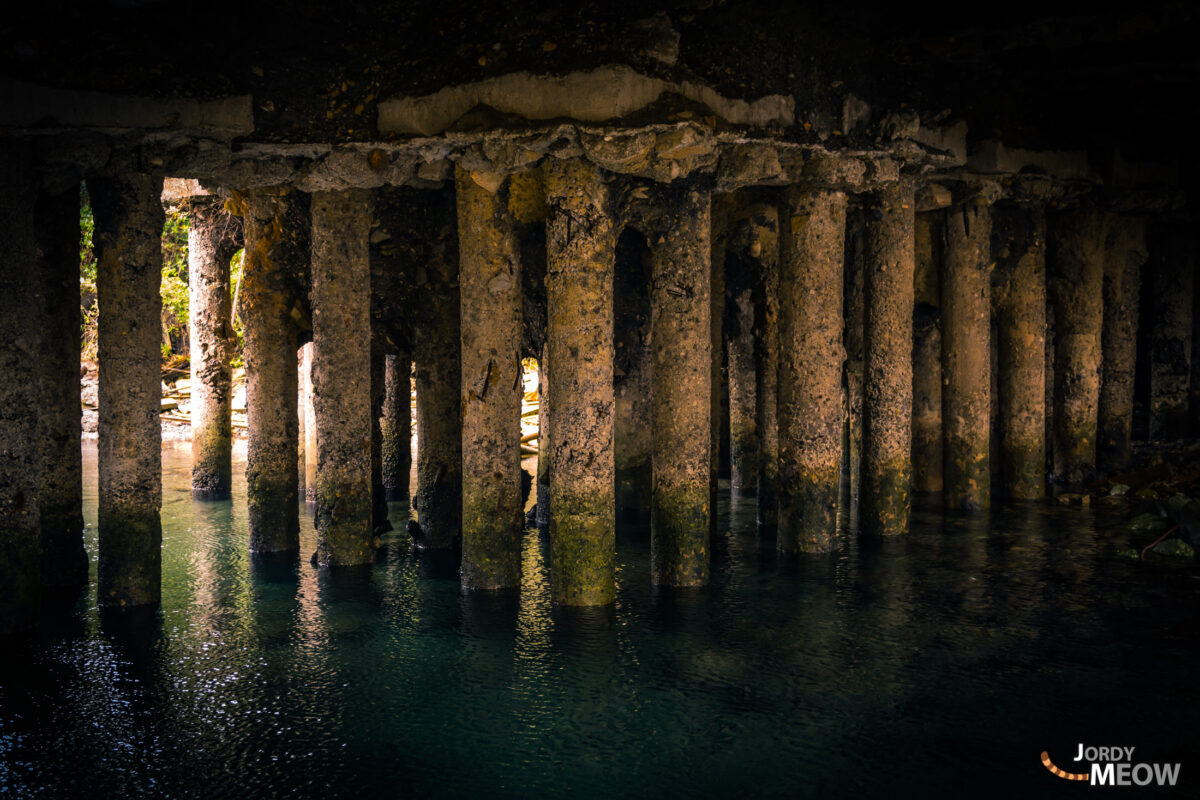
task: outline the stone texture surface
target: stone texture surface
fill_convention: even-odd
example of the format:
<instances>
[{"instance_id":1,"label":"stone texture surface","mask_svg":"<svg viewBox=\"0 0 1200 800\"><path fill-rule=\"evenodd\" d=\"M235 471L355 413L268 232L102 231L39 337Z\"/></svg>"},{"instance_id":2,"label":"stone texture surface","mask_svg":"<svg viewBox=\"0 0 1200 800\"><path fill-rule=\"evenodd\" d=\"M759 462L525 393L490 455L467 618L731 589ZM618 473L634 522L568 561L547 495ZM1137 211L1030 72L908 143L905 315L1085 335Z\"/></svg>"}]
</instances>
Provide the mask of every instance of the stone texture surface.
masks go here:
<instances>
[{"instance_id":1,"label":"stone texture surface","mask_svg":"<svg viewBox=\"0 0 1200 800\"><path fill-rule=\"evenodd\" d=\"M921 493L940 493L943 487L942 424L941 317L940 267L941 263L941 223L944 215L933 213L918 213L915 222L915 253L913 343L912 373L913 377L912 444L913 491Z\"/></svg>"},{"instance_id":2,"label":"stone texture surface","mask_svg":"<svg viewBox=\"0 0 1200 800\"><path fill-rule=\"evenodd\" d=\"M385 367L385 394L380 422L382 447L382 481L388 501L401 502L407 505L409 501L411 462L411 356L407 351L387 355Z\"/></svg>"},{"instance_id":3,"label":"stone texture surface","mask_svg":"<svg viewBox=\"0 0 1200 800\"><path fill-rule=\"evenodd\" d=\"M1154 303L1152 314L1150 379L1151 383L1150 410L1150 438L1158 440L1169 440L1185 435L1187 428L1187 396L1192 360L1193 297L1196 281L1196 238L1189 220L1179 218L1160 222L1154 226L1151 244L1151 287Z\"/></svg>"},{"instance_id":4,"label":"stone texture surface","mask_svg":"<svg viewBox=\"0 0 1200 800\"><path fill-rule=\"evenodd\" d=\"M778 209L773 205L761 204L755 206L745 221L746 251L758 269L753 281L754 321L755 403L755 418L758 447L756 486L757 497L756 514L759 531L769 536L778 529L779 441L777 418L777 385L779 350L779 256Z\"/></svg>"},{"instance_id":5,"label":"stone texture surface","mask_svg":"<svg viewBox=\"0 0 1200 800\"><path fill-rule=\"evenodd\" d=\"M1098 462L1105 470L1124 470L1130 466L1140 291L1142 268L1147 258L1144 218L1124 215L1110 215L1107 223L1108 237L1103 279L1102 377L1099 402L1098 445Z\"/></svg>"}]
</instances>

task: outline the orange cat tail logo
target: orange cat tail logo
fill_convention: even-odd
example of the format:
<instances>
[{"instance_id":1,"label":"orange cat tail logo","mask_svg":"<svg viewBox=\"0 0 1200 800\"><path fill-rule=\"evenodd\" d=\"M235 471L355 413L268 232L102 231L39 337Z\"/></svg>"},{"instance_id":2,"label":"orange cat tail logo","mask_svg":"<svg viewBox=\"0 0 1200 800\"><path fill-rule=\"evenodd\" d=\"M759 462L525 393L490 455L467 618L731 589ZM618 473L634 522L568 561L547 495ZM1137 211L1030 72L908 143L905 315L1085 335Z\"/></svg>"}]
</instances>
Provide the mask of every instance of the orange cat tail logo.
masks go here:
<instances>
[{"instance_id":1,"label":"orange cat tail logo","mask_svg":"<svg viewBox=\"0 0 1200 800\"><path fill-rule=\"evenodd\" d=\"M1069 773L1059 768L1052 763L1047 751L1041 752L1041 760L1043 764L1050 772L1059 777L1064 779L1076 781L1088 781L1090 777L1090 773Z\"/></svg>"}]
</instances>

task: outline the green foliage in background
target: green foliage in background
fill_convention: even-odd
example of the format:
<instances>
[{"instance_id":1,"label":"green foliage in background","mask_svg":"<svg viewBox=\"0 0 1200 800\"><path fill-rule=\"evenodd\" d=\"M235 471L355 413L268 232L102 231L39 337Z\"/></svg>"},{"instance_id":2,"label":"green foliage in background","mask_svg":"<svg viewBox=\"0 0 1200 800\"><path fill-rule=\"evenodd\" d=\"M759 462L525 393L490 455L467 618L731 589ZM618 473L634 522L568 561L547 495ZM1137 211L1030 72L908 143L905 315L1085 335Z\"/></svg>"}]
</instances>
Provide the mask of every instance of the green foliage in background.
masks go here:
<instances>
[{"instance_id":1,"label":"green foliage in background","mask_svg":"<svg viewBox=\"0 0 1200 800\"><path fill-rule=\"evenodd\" d=\"M172 209L167 211L164 223L162 242L163 259L160 292L164 309L163 320L164 331L163 354L164 360L172 355L171 340L187 339L188 308L188 232L190 224L187 216L177 210Z\"/></svg>"}]
</instances>

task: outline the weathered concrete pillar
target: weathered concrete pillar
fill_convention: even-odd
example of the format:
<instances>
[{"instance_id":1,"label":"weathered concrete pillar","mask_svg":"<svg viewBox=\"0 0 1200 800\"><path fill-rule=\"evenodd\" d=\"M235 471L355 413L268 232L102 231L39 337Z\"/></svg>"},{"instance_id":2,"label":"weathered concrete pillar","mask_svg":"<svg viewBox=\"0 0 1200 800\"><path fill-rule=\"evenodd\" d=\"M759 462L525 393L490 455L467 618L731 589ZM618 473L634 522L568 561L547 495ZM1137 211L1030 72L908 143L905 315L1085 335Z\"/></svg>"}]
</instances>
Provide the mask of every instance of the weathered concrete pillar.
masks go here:
<instances>
[{"instance_id":1,"label":"weathered concrete pillar","mask_svg":"<svg viewBox=\"0 0 1200 800\"><path fill-rule=\"evenodd\" d=\"M307 491L308 433L306 419L306 399L305 395L306 365L306 344L299 347L297 354L297 411L298 439L297 471L298 475L297 488L299 498L307 498Z\"/></svg>"},{"instance_id":2,"label":"weathered concrete pillar","mask_svg":"<svg viewBox=\"0 0 1200 800\"><path fill-rule=\"evenodd\" d=\"M316 521L318 542L315 560L319 566L344 566L371 563L375 549L372 521L371 429L377 422L372 418L369 241L371 215L370 196L365 190L316 192L312 197L312 233L313 383L317 438L317 498Z\"/></svg>"},{"instance_id":3,"label":"weathered concrete pillar","mask_svg":"<svg viewBox=\"0 0 1200 800\"><path fill-rule=\"evenodd\" d=\"M728 202L712 203L710 197L709 218L710 268L711 272L709 299L711 304L709 316L711 339L710 427L709 510L710 537L716 535L719 485L722 461L722 441L728 420L724 323L725 295L725 267L727 243Z\"/></svg>"},{"instance_id":4,"label":"weathered concrete pillar","mask_svg":"<svg viewBox=\"0 0 1200 800\"><path fill-rule=\"evenodd\" d=\"M857 503L860 496L862 464L862 443L863 399L865 376L864 334L865 326L865 231L864 209L855 208L848 211L845 247L844 309L845 323L844 342L846 350L845 377L846 388L845 455L850 505Z\"/></svg>"},{"instance_id":5,"label":"weathered concrete pillar","mask_svg":"<svg viewBox=\"0 0 1200 800\"><path fill-rule=\"evenodd\" d=\"M37 370L41 346L42 305L39 296L43 290L37 272L38 254L33 211L37 195L32 146L10 140L0 142L0 547L4 548L0 564L0 632L5 634L34 627L40 605L41 541L39 526L39 438L31 434L38 429L41 396Z\"/></svg>"},{"instance_id":6,"label":"weathered concrete pillar","mask_svg":"<svg viewBox=\"0 0 1200 800\"><path fill-rule=\"evenodd\" d=\"M653 481L651 513L651 557L652 583L662 586L704 586L709 580L710 505L712 373L710 198L707 191L685 185L664 195L663 226L651 247L652 263L651 313L652 317L652 399Z\"/></svg>"},{"instance_id":7,"label":"weathered concrete pillar","mask_svg":"<svg viewBox=\"0 0 1200 800\"><path fill-rule=\"evenodd\" d=\"M599 170L586 161L551 161L546 168L546 193L550 212L547 224L547 350L554 369L548 392L555 415L551 455L550 562L551 595L555 602L568 605L603 605L614 601L615 522L613 285L616 237L610 207L609 190Z\"/></svg>"},{"instance_id":8,"label":"weathered concrete pillar","mask_svg":"<svg viewBox=\"0 0 1200 800\"><path fill-rule=\"evenodd\" d=\"M161 201L162 179L140 174L124 174L88 182L93 211L98 283L99 440L98 447L99 495L99 533L98 598L101 606L124 607L158 604L161 596L161 431L159 419L161 396L161 240L164 217Z\"/></svg>"},{"instance_id":9,"label":"weathered concrete pillar","mask_svg":"<svg viewBox=\"0 0 1200 800\"><path fill-rule=\"evenodd\" d=\"M748 221L748 252L758 267L753 289L754 300L755 415L759 446L756 483L757 497L757 525L762 532L769 535L777 530L778 518L779 444L777 417L777 383L779 352L779 263L778 210L770 206L759 206Z\"/></svg>"},{"instance_id":10,"label":"weathered concrete pillar","mask_svg":"<svg viewBox=\"0 0 1200 800\"><path fill-rule=\"evenodd\" d=\"M912 449L913 491L921 493L940 493L943 489L941 331L941 299L940 280L942 215L937 213L917 214L915 221L915 246L913 354L912 366L913 374Z\"/></svg>"},{"instance_id":11,"label":"weathered concrete pillar","mask_svg":"<svg viewBox=\"0 0 1200 800\"><path fill-rule=\"evenodd\" d=\"M385 367L385 395L381 420L382 458L382 477L386 500L408 504L409 500L411 463L411 358L409 353L401 351L387 356Z\"/></svg>"},{"instance_id":12,"label":"weathered concrete pillar","mask_svg":"<svg viewBox=\"0 0 1200 800\"><path fill-rule=\"evenodd\" d=\"M1193 313L1191 373L1189 395L1189 414L1191 422L1191 436L1200 437L1200 288L1194 278L1193 285Z\"/></svg>"},{"instance_id":13,"label":"weathered concrete pillar","mask_svg":"<svg viewBox=\"0 0 1200 800\"><path fill-rule=\"evenodd\" d=\"M231 320L230 261L237 248L235 238L231 234L231 218L218 201L211 198L194 198L189 209L190 225L188 235L190 370L192 449L192 489L194 498L215 500L229 498L232 479L231 453L232 447L231 407L232 389L231 359L235 337Z\"/></svg>"},{"instance_id":14,"label":"weathered concrete pillar","mask_svg":"<svg viewBox=\"0 0 1200 800\"><path fill-rule=\"evenodd\" d=\"M1188 427L1187 416L1188 390L1192 359L1193 297L1195 284L1196 246L1195 237L1187 219L1165 221L1156 227L1151 249L1152 265L1152 297L1155 304L1154 323L1151 332L1151 359L1150 438L1156 440L1171 440L1185 435Z\"/></svg>"},{"instance_id":15,"label":"weathered concrete pillar","mask_svg":"<svg viewBox=\"0 0 1200 800\"><path fill-rule=\"evenodd\" d=\"M80 200L78 186L57 195L42 194L35 209L35 228L40 256L38 263L42 278L40 315L41 345L36 360L41 379L40 397L35 407L39 424L40 480L38 491L42 556L42 585L49 587L77 587L88 583L88 561L83 542L81 429L79 391L80 338L79 281Z\"/></svg>"},{"instance_id":16,"label":"weathered concrete pillar","mask_svg":"<svg viewBox=\"0 0 1200 800\"><path fill-rule=\"evenodd\" d=\"M841 191L794 189L788 191L786 214L781 220L779 299L780 329L777 415L779 435L779 509L777 548L782 554L835 551L843 421L842 368L844 357L842 304L846 197Z\"/></svg>"},{"instance_id":17,"label":"weathered concrete pillar","mask_svg":"<svg viewBox=\"0 0 1200 800\"><path fill-rule=\"evenodd\" d=\"M1097 210L1085 209L1055 216L1051 225L1050 295L1054 305L1056 330L1055 365L1054 474L1059 481L1078 485L1095 471L1101 360L1102 305L1102 282L1106 236L1105 216Z\"/></svg>"},{"instance_id":18,"label":"weathered concrete pillar","mask_svg":"<svg viewBox=\"0 0 1200 800\"><path fill-rule=\"evenodd\" d=\"M624 521L633 521L649 526L652 473L651 396L651 322L649 249L641 232L628 227L618 240L616 257L614 327L616 347L614 371L616 420L615 425L615 458L618 515Z\"/></svg>"},{"instance_id":19,"label":"weathered concrete pillar","mask_svg":"<svg viewBox=\"0 0 1200 800\"><path fill-rule=\"evenodd\" d=\"M906 534L911 504L912 378L915 245L915 205L913 188L903 182L880 190L871 199L864 236L865 304L864 350L865 372L863 417L862 474L859 520L861 532L874 535Z\"/></svg>"},{"instance_id":20,"label":"weathered concrete pillar","mask_svg":"<svg viewBox=\"0 0 1200 800\"><path fill-rule=\"evenodd\" d=\"M1044 498L1046 485L1045 388L1046 291L1045 278L1045 218L1043 209L996 209L996 228L1002 239L1001 252L993 282L993 303L996 319L998 363L1000 491L1007 497L1026 500Z\"/></svg>"},{"instance_id":21,"label":"weathered concrete pillar","mask_svg":"<svg viewBox=\"0 0 1200 800\"><path fill-rule=\"evenodd\" d=\"M1110 470L1126 469L1130 464L1139 299L1142 267L1146 260L1145 237L1145 218L1110 215L1108 226L1109 236L1104 264L1103 287L1102 378L1099 402L1098 459L1104 468Z\"/></svg>"},{"instance_id":22,"label":"weathered concrete pillar","mask_svg":"<svg viewBox=\"0 0 1200 800\"><path fill-rule=\"evenodd\" d=\"M538 409L538 457L536 481L537 501L536 522L540 530L550 525L552 460L550 438L548 347L543 345L539 362L538 389L539 404Z\"/></svg>"},{"instance_id":23,"label":"weathered concrete pillar","mask_svg":"<svg viewBox=\"0 0 1200 800\"><path fill-rule=\"evenodd\" d=\"M382 420L387 389L386 384L386 369L387 355L384 343L378 335L372 337L370 353L370 380L371 402L370 422L371 444L372 530L377 534L391 530L387 500L383 474L383 439Z\"/></svg>"},{"instance_id":24,"label":"weathered concrete pillar","mask_svg":"<svg viewBox=\"0 0 1200 800\"><path fill-rule=\"evenodd\" d=\"M313 400L312 369L313 342L307 342L301 349L300 361L301 379L300 391L301 401L300 413L304 416L305 458L304 466L305 482L305 499L308 504L315 504L317 497L317 426Z\"/></svg>"},{"instance_id":25,"label":"weathered concrete pillar","mask_svg":"<svg viewBox=\"0 0 1200 800\"><path fill-rule=\"evenodd\" d=\"M246 474L251 553L287 552L299 550L298 490L297 329L290 316L295 291L292 276L306 260L307 233L296 222L298 197L290 190L269 190L247 196L244 217L245 246L242 283L239 295L239 314L244 326L243 358L245 362L248 433Z\"/></svg>"},{"instance_id":26,"label":"weathered concrete pillar","mask_svg":"<svg viewBox=\"0 0 1200 800\"><path fill-rule=\"evenodd\" d=\"M758 473L758 446L756 384L754 353L754 307L752 286L739 286L733 299L731 313L733 325L728 331L728 380L730 404L730 448L731 492L752 497L756 494Z\"/></svg>"},{"instance_id":27,"label":"weathered concrete pillar","mask_svg":"<svg viewBox=\"0 0 1200 800\"><path fill-rule=\"evenodd\" d=\"M956 511L974 511L988 508L990 504L990 400L991 378L990 330L991 300L990 207L981 199L976 198L946 212L943 237L942 310L943 428L943 497L945 509Z\"/></svg>"},{"instance_id":28,"label":"weathered concrete pillar","mask_svg":"<svg viewBox=\"0 0 1200 800\"><path fill-rule=\"evenodd\" d=\"M490 589L517 588L520 580L520 537L523 526L520 474L519 424L522 390L520 354L522 307L519 250L512 217L507 207L507 180L495 176L472 174L460 168L456 170L460 264L461 327L462 467L463 480L461 580L465 589Z\"/></svg>"}]
</instances>

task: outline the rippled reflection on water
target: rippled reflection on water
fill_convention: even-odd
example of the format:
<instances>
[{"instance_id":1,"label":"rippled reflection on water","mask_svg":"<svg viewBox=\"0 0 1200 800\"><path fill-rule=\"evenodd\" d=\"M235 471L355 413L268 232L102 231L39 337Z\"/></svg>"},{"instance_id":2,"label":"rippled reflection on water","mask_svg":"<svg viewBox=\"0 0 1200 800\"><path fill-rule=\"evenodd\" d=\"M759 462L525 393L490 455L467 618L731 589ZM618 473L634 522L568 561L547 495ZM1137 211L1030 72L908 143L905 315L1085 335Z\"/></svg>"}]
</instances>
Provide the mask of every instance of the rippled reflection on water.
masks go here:
<instances>
[{"instance_id":1,"label":"rippled reflection on water","mask_svg":"<svg viewBox=\"0 0 1200 800\"><path fill-rule=\"evenodd\" d=\"M94 590L31 645L11 645L0 664L0 793L39 797L458 796L844 796L871 793L1010 797L1063 791L1037 760L1043 748L1068 769L1078 743L1136 746L1147 761L1183 761L1181 781L1200 787L1195 636L1200 586L1195 570L1148 567L1110 556L1130 536L1090 511L1031 506L998 511L986 522L915 513L911 536L883 542L848 541L838 555L782 565L755 540L753 499L723 504L711 589L684 593L651 592L646 532L622 529L618 541L618 600L601 612L553 609L546 590L545 543L534 531L524 537L524 588L512 596L463 596L453 561L414 555L402 533L389 534L377 565L362 573L321 575L306 562L316 540L306 517L301 561L252 565L246 553L245 485L239 468L233 503L195 503L190 498L188 445L164 448L164 603L160 613L99 621ZM85 446L88 551L95 555L95 445Z\"/></svg>"}]
</instances>

